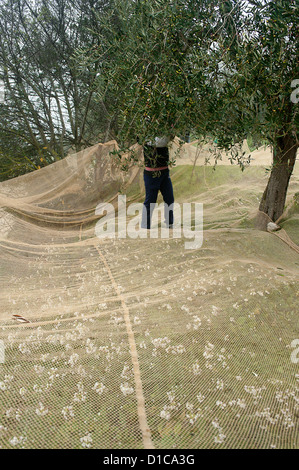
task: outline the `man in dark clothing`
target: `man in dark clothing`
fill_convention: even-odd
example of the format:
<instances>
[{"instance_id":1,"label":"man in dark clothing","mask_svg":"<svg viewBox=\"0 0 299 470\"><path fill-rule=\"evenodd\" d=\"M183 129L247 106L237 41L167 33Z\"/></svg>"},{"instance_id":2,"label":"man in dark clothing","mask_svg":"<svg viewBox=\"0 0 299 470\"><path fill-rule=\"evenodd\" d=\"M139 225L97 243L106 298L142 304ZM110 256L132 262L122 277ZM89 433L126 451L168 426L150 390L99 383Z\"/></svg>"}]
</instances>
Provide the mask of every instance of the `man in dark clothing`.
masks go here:
<instances>
[{"instance_id":1,"label":"man in dark clothing","mask_svg":"<svg viewBox=\"0 0 299 470\"><path fill-rule=\"evenodd\" d=\"M173 221L173 207L174 199L172 183L170 177L168 165L169 163L169 153L168 144L172 137L163 137L161 138L155 138L155 142L149 142L144 145L144 159L145 167L144 171L145 195L145 199L143 209L141 227L144 228L150 229L152 214L158 195L160 189L164 202L164 213L166 226L172 229Z\"/></svg>"}]
</instances>

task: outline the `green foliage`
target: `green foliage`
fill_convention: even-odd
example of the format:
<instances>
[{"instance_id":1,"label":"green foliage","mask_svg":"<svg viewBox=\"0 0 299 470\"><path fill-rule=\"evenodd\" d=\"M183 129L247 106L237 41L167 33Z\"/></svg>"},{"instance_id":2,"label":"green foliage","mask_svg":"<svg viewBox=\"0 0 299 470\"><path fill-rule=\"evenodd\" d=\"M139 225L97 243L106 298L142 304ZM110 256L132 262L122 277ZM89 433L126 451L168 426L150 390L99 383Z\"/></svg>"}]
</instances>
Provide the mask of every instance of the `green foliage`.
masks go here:
<instances>
[{"instance_id":1,"label":"green foliage","mask_svg":"<svg viewBox=\"0 0 299 470\"><path fill-rule=\"evenodd\" d=\"M101 71L97 79L97 91L102 100L108 94L115 97L118 114L118 141L125 146L132 144L138 135L142 143L158 135L171 133L181 135L188 129L204 138L217 139L218 148L230 150L250 134L254 146L262 141L275 145L279 136L294 132L297 115L296 106L290 101L291 83L298 72L296 57L296 32L298 28L298 18L295 14L296 1L292 0L242 2L236 1L154 0L116 0L113 9L105 19L100 36L100 44L89 57L84 57L83 64L101 61Z\"/></svg>"},{"instance_id":2,"label":"green foliage","mask_svg":"<svg viewBox=\"0 0 299 470\"><path fill-rule=\"evenodd\" d=\"M142 144L158 135L184 135L186 131L205 140L215 141L215 162L220 148L231 152L231 159L238 162L242 169L246 163L245 156L238 151L238 145L249 136L251 149L263 144L271 144L275 155L284 150L284 136L298 137L298 106L290 100L292 81L298 77L297 51L298 19L296 12L296 0L243 0L95 0L85 1L55 0L50 4L44 0L38 0L34 6L26 0L4 1L0 17L1 35L7 39L0 46L0 64L7 89L6 106L0 105L0 149L2 153L0 171L6 175L30 169L22 155L30 159L33 168L52 161L61 158L69 147L78 150L99 140L117 139L123 151L138 140ZM126 171L131 160L135 163L133 154L121 166Z\"/></svg>"},{"instance_id":3,"label":"green foliage","mask_svg":"<svg viewBox=\"0 0 299 470\"><path fill-rule=\"evenodd\" d=\"M0 167L1 179L15 176L63 158L70 148L78 151L95 143L100 140L104 140L108 124L104 103L99 103L95 98L94 79L98 71L98 63L82 70L78 69L73 53L80 47L90 47L98 41L88 30L93 27L95 32L100 25L95 20L94 8L103 13L108 3L106 0L90 0L86 2L82 0L54 0L50 3L44 0L32 2L25 0L2 0L0 14L0 75L5 87L5 101L0 104L0 148L1 154Z\"/></svg>"},{"instance_id":4,"label":"green foliage","mask_svg":"<svg viewBox=\"0 0 299 470\"><path fill-rule=\"evenodd\" d=\"M208 71L213 68L212 62L206 63L207 46L211 41L208 36L213 22L215 2L211 2L175 1L169 0L162 2L156 0L151 2L143 1L115 1L115 8L104 22L99 49L95 51L91 58L92 62L96 58L101 61L101 71L97 81L99 97L105 97L107 93L116 97L116 105L119 111L117 137L121 145L129 145L136 141L137 135L142 143L156 135L167 134L180 134L200 121L205 128L205 115L212 103L203 102L202 97L211 89L211 81L208 77ZM203 63L208 64L203 75Z\"/></svg>"},{"instance_id":5,"label":"green foliage","mask_svg":"<svg viewBox=\"0 0 299 470\"><path fill-rule=\"evenodd\" d=\"M234 36L234 41L225 32L227 28L223 30L220 41L221 46L224 51L223 59L225 66L224 81L225 93L228 104L227 110L233 113L238 109L240 124L237 119L233 119L233 126L237 132L243 128L245 136L250 134L254 142L266 141L276 147L278 137L297 132L296 123L298 112L295 104L291 102L290 97L292 91L291 84L298 74L297 54L296 49L298 29L298 18L295 14L296 2L280 0L267 2L259 1L249 2L249 6L243 6L246 14L241 22L235 24L236 16L232 14L231 19L235 27ZM223 125L223 135L227 137L227 124ZM230 2L232 7L237 2Z\"/></svg>"}]
</instances>

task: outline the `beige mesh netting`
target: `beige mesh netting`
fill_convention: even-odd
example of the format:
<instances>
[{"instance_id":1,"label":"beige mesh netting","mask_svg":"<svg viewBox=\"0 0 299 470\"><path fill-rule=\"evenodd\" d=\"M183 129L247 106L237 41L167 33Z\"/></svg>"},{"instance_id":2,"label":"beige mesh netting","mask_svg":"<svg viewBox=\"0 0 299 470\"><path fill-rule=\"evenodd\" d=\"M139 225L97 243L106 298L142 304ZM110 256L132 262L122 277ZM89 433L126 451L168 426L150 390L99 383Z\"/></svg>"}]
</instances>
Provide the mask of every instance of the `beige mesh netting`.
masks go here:
<instances>
[{"instance_id":1,"label":"beige mesh netting","mask_svg":"<svg viewBox=\"0 0 299 470\"><path fill-rule=\"evenodd\" d=\"M116 207L118 194L126 194L128 203L143 201L142 169L137 164L124 174L109 154L116 146L115 141L79 152L49 166L0 184L0 237L1 285L0 442L2 448L98 448L107 449L298 448L298 337L298 254L288 243L271 233L257 230L250 224L266 180L264 169L256 165L242 173L238 168L224 165L215 170L203 166L194 144L184 145L178 167L171 170L176 202L202 202L204 209L204 240L201 248L186 250L184 238L129 238L99 238L95 235L96 207L100 202L110 202ZM290 183L290 199L299 188L296 171ZM137 155L142 161L140 148L136 146Z\"/></svg>"}]
</instances>

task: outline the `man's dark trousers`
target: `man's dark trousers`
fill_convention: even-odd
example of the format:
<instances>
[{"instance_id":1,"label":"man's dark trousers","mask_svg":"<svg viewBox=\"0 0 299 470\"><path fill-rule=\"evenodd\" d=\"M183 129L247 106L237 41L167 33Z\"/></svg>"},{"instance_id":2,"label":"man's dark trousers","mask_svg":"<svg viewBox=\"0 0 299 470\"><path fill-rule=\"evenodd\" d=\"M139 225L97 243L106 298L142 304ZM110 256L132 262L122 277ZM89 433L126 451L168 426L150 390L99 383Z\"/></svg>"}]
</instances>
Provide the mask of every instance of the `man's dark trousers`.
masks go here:
<instances>
[{"instance_id":1,"label":"man's dark trousers","mask_svg":"<svg viewBox=\"0 0 299 470\"><path fill-rule=\"evenodd\" d=\"M143 209L141 227L149 229L151 225L151 221L153 209L155 204L157 200L159 189L161 193L164 201L164 210L165 222L167 226L172 225L173 223L173 207L174 199L172 183L170 178L169 169L163 169L165 170L155 171L151 172L151 171L144 170L145 198ZM158 174L157 176L154 176L153 173ZM172 206L171 208L168 206Z\"/></svg>"}]
</instances>

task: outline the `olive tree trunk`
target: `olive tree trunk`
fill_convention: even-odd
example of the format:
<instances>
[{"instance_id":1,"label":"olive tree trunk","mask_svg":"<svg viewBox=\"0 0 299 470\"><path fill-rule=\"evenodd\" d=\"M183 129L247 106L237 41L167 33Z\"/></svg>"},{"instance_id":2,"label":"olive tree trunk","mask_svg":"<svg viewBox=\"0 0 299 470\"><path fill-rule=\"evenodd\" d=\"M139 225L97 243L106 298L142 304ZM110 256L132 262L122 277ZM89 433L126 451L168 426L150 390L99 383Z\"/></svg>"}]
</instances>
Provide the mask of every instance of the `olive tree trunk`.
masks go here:
<instances>
[{"instance_id":1,"label":"olive tree trunk","mask_svg":"<svg viewBox=\"0 0 299 470\"><path fill-rule=\"evenodd\" d=\"M278 138L275 146L273 150L273 165L269 179L260 203L259 210L265 213L275 222L283 214L289 182L295 164L298 145L296 139L291 133Z\"/></svg>"}]
</instances>

